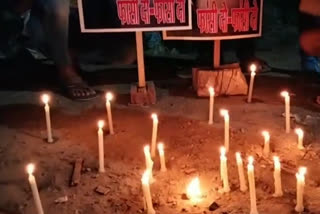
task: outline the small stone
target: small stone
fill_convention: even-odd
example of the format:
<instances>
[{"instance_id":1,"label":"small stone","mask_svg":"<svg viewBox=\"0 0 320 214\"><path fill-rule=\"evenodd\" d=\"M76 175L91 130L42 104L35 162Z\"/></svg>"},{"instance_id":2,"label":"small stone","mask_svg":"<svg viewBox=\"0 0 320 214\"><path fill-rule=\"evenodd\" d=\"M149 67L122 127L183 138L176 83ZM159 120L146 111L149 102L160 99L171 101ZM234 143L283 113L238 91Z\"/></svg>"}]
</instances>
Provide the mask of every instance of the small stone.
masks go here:
<instances>
[{"instance_id":1,"label":"small stone","mask_svg":"<svg viewBox=\"0 0 320 214\"><path fill-rule=\"evenodd\" d=\"M95 179L99 177L99 174L94 174L90 177Z\"/></svg>"},{"instance_id":2,"label":"small stone","mask_svg":"<svg viewBox=\"0 0 320 214\"><path fill-rule=\"evenodd\" d=\"M168 197L167 199L167 203L174 203L175 202L175 198L173 197Z\"/></svg>"},{"instance_id":3,"label":"small stone","mask_svg":"<svg viewBox=\"0 0 320 214\"><path fill-rule=\"evenodd\" d=\"M181 195L181 199L184 200L189 200L188 195L187 197L186 193L184 193Z\"/></svg>"},{"instance_id":4,"label":"small stone","mask_svg":"<svg viewBox=\"0 0 320 214\"><path fill-rule=\"evenodd\" d=\"M181 169L185 169L187 166L185 164L180 167Z\"/></svg>"},{"instance_id":5,"label":"small stone","mask_svg":"<svg viewBox=\"0 0 320 214\"><path fill-rule=\"evenodd\" d=\"M209 207L209 211L214 211L220 208L220 206L215 202L213 202Z\"/></svg>"},{"instance_id":6,"label":"small stone","mask_svg":"<svg viewBox=\"0 0 320 214\"><path fill-rule=\"evenodd\" d=\"M186 169L185 168L184 173L188 175L195 173L197 170L195 168L189 168L191 169Z\"/></svg>"},{"instance_id":7,"label":"small stone","mask_svg":"<svg viewBox=\"0 0 320 214\"><path fill-rule=\"evenodd\" d=\"M171 185L176 185L177 182L172 180L170 180L169 183Z\"/></svg>"},{"instance_id":8,"label":"small stone","mask_svg":"<svg viewBox=\"0 0 320 214\"><path fill-rule=\"evenodd\" d=\"M62 196L64 197L57 198L54 202L57 204L62 203L66 203L68 200L68 196Z\"/></svg>"},{"instance_id":9,"label":"small stone","mask_svg":"<svg viewBox=\"0 0 320 214\"><path fill-rule=\"evenodd\" d=\"M182 207L181 212L188 212L187 209L183 208Z\"/></svg>"},{"instance_id":10,"label":"small stone","mask_svg":"<svg viewBox=\"0 0 320 214\"><path fill-rule=\"evenodd\" d=\"M107 188L102 186L98 186L97 188L96 186L95 192L96 192L101 195L106 195L111 191L110 188Z\"/></svg>"}]
</instances>

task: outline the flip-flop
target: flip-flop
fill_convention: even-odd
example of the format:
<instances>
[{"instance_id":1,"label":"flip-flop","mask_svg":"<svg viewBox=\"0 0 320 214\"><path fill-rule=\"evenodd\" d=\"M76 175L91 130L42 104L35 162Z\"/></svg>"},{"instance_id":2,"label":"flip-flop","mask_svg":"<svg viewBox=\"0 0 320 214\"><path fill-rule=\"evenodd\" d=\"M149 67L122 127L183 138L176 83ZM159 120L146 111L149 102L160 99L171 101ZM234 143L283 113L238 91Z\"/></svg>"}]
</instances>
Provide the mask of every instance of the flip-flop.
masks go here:
<instances>
[{"instance_id":1,"label":"flip-flop","mask_svg":"<svg viewBox=\"0 0 320 214\"><path fill-rule=\"evenodd\" d=\"M93 99L97 97L98 96L96 92L87 85L88 84L84 82L80 82L78 83L73 83L64 85L65 92L68 98L69 98L76 101L88 101Z\"/></svg>"}]
</instances>

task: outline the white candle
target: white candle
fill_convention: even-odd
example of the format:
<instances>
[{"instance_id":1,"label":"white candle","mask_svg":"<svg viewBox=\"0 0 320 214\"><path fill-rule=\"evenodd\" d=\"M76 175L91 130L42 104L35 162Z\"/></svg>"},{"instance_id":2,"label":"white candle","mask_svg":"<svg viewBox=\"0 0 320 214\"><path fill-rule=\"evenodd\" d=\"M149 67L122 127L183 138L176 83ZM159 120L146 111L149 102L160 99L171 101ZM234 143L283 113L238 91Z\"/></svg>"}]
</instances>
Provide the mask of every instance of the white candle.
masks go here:
<instances>
[{"instance_id":1,"label":"white candle","mask_svg":"<svg viewBox=\"0 0 320 214\"><path fill-rule=\"evenodd\" d=\"M109 128L110 134L113 135L114 133L113 122L112 118L111 103L110 103L113 98L113 97L112 93L108 92L106 94L106 102L107 116Z\"/></svg>"},{"instance_id":2,"label":"white candle","mask_svg":"<svg viewBox=\"0 0 320 214\"><path fill-rule=\"evenodd\" d=\"M274 160L274 179L275 193L272 195L275 197L279 197L283 196L282 186L281 177L281 163L280 165L279 157L276 157L275 155Z\"/></svg>"},{"instance_id":3,"label":"white candle","mask_svg":"<svg viewBox=\"0 0 320 214\"><path fill-rule=\"evenodd\" d=\"M290 133L290 128L291 130L290 125L290 96L288 92L287 91L283 91L282 93L281 91L281 97L282 95L285 99L285 121L286 133Z\"/></svg>"},{"instance_id":4,"label":"white candle","mask_svg":"<svg viewBox=\"0 0 320 214\"><path fill-rule=\"evenodd\" d=\"M215 92L213 87L209 87L210 100L209 101L209 122L208 122L210 125L213 124L213 120L214 106L214 100Z\"/></svg>"},{"instance_id":5,"label":"white candle","mask_svg":"<svg viewBox=\"0 0 320 214\"><path fill-rule=\"evenodd\" d=\"M50 99L49 95L45 94L42 95L42 100L45 105L44 109L45 109L46 124L47 128L47 140L50 144L51 143L53 142L52 131L51 125L50 110L49 104L48 104Z\"/></svg>"},{"instance_id":6,"label":"white candle","mask_svg":"<svg viewBox=\"0 0 320 214\"><path fill-rule=\"evenodd\" d=\"M247 101L249 103L251 103L252 99L252 95L253 91L254 79L256 74L255 70L256 72L256 66L257 65L253 64L250 66L251 74L249 89Z\"/></svg>"},{"instance_id":7,"label":"white candle","mask_svg":"<svg viewBox=\"0 0 320 214\"><path fill-rule=\"evenodd\" d=\"M296 211L300 213L304 211L303 197L304 193L305 179L306 169L305 167L301 167L296 175L297 181L297 203L295 208L295 212Z\"/></svg>"},{"instance_id":8,"label":"white candle","mask_svg":"<svg viewBox=\"0 0 320 214\"><path fill-rule=\"evenodd\" d=\"M264 138L264 144L263 155L266 157L268 157L270 153L270 135L268 131L262 131L262 135Z\"/></svg>"},{"instance_id":9,"label":"white candle","mask_svg":"<svg viewBox=\"0 0 320 214\"><path fill-rule=\"evenodd\" d=\"M151 150L151 157L155 157L156 153L156 143L157 139L158 125L158 118L157 114L153 113L151 116L151 117L153 120L153 128L152 133Z\"/></svg>"},{"instance_id":10,"label":"white candle","mask_svg":"<svg viewBox=\"0 0 320 214\"><path fill-rule=\"evenodd\" d=\"M303 150L304 148L303 142L304 134L303 130L301 128L297 128L296 130L295 128L295 133L297 134L298 138L298 149Z\"/></svg>"},{"instance_id":11,"label":"white candle","mask_svg":"<svg viewBox=\"0 0 320 214\"><path fill-rule=\"evenodd\" d=\"M146 170L150 171L149 172L150 180L150 182L153 182L153 162L151 158L150 150L150 146L148 145L147 144L144 148L145 159L146 163Z\"/></svg>"},{"instance_id":12,"label":"white candle","mask_svg":"<svg viewBox=\"0 0 320 214\"><path fill-rule=\"evenodd\" d=\"M104 173L105 172L104 163L104 138L103 133L104 121L102 120L101 119L98 123L98 138L99 160L99 171L100 173Z\"/></svg>"},{"instance_id":13,"label":"white candle","mask_svg":"<svg viewBox=\"0 0 320 214\"><path fill-rule=\"evenodd\" d=\"M226 153L226 149L223 147L221 147L220 150L220 172L221 178L223 182L223 191L226 192L230 192L230 190L228 178L227 162Z\"/></svg>"},{"instance_id":14,"label":"white candle","mask_svg":"<svg viewBox=\"0 0 320 214\"><path fill-rule=\"evenodd\" d=\"M28 178L29 182L32 192L35 204L36 210L37 210L37 214L44 214L43 209L40 198L39 193L37 186L36 180L33 174L35 166L33 165L35 164L28 164L27 167L27 172L29 176Z\"/></svg>"},{"instance_id":15,"label":"white candle","mask_svg":"<svg viewBox=\"0 0 320 214\"><path fill-rule=\"evenodd\" d=\"M236 159L238 170L239 179L240 183L240 191L245 192L247 191L247 185L245 179L244 171L243 166L243 162L241 156L241 155L238 151L236 154Z\"/></svg>"},{"instance_id":16,"label":"white candle","mask_svg":"<svg viewBox=\"0 0 320 214\"><path fill-rule=\"evenodd\" d=\"M224 117L225 128L224 129L225 134L224 138L225 142L225 146L224 146L226 150L227 153L229 150L229 135L230 129L229 131L230 127L229 128L230 124L230 120L228 111L224 109L221 109L220 111L220 115Z\"/></svg>"},{"instance_id":17,"label":"white candle","mask_svg":"<svg viewBox=\"0 0 320 214\"><path fill-rule=\"evenodd\" d=\"M154 214L156 213L153 207L152 199L151 195L150 186L150 179L149 181L150 175L150 171L148 170L146 170L143 175L141 180L142 184L142 186L145 202L147 206L147 213L150 214Z\"/></svg>"},{"instance_id":18,"label":"white candle","mask_svg":"<svg viewBox=\"0 0 320 214\"><path fill-rule=\"evenodd\" d=\"M158 146L158 150L160 158L161 169L159 169L163 172L167 171L165 160L164 150L164 146L163 143L159 143Z\"/></svg>"},{"instance_id":19,"label":"white candle","mask_svg":"<svg viewBox=\"0 0 320 214\"><path fill-rule=\"evenodd\" d=\"M250 214L258 214L258 212L256 202L256 195L255 182L254 169L253 162L254 160L252 156L250 156L248 160L249 160L248 167L248 177L249 183L250 197L250 201L251 207Z\"/></svg>"}]
</instances>

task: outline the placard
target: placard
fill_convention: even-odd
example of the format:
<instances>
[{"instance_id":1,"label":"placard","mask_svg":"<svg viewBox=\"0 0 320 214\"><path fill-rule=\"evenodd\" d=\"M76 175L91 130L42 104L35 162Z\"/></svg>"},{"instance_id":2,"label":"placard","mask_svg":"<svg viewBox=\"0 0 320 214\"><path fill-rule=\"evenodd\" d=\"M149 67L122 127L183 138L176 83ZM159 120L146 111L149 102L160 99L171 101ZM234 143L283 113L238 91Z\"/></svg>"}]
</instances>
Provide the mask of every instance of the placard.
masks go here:
<instances>
[{"instance_id":1,"label":"placard","mask_svg":"<svg viewBox=\"0 0 320 214\"><path fill-rule=\"evenodd\" d=\"M258 37L262 35L262 24L263 4L263 0L198 0L193 2L192 9L192 16L193 26L192 30L178 31L163 31L163 39L174 40L221 40L234 39Z\"/></svg>"},{"instance_id":2,"label":"placard","mask_svg":"<svg viewBox=\"0 0 320 214\"><path fill-rule=\"evenodd\" d=\"M191 0L78 0L78 5L81 31L87 33L123 32L148 31L177 30L186 30L192 28L191 19Z\"/></svg>"}]
</instances>

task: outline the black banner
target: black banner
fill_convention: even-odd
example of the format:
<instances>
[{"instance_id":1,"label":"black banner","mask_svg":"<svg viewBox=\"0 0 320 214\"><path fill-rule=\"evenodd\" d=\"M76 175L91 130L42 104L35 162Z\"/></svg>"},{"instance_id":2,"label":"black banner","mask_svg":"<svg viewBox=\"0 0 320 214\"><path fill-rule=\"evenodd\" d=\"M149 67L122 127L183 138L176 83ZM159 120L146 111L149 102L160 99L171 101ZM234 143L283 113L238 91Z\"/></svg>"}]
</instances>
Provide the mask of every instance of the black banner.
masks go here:
<instances>
[{"instance_id":1,"label":"black banner","mask_svg":"<svg viewBox=\"0 0 320 214\"><path fill-rule=\"evenodd\" d=\"M191 20L191 0L78 0L78 4L81 29L82 32L90 32L94 33L103 32L122 32L145 31L177 30L192 29Z\"/></svg>"},{"instance_id":2,"label":"black banner","mask_svg":"<svg viewBox=\"0 0 320 214\"><path fill-rule=\"evenodd\" d=\"M164 39L181 40L218 40L233 39L257 37L261 36L262 28L263 0L197 0L193 2L192 9L192 18L193 26L192 30L176 31L165 31L163 34Z\"/></svg>"}]
</instances>

